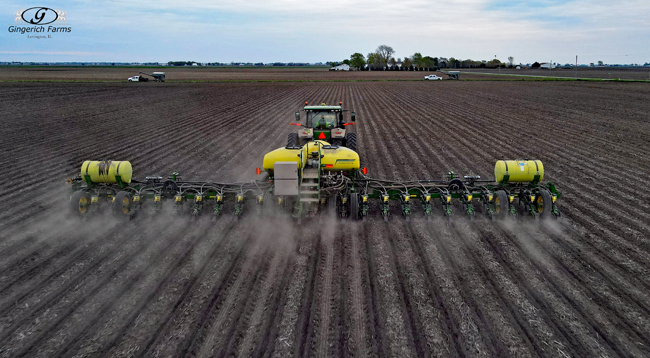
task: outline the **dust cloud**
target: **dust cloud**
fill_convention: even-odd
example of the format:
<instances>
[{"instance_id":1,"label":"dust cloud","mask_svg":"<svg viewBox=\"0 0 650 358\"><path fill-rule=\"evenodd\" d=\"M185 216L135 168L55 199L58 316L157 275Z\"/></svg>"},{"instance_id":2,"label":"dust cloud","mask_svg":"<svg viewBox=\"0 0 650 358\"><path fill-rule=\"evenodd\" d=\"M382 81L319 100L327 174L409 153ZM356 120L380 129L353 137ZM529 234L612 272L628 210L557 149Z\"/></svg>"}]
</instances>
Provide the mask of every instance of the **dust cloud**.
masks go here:
<instances>
[{"instance_id":1,"label":"dust cloud","mask_svg":"<svg viewBox=\"0 0 650 358\"><path fill-rule=\"evenodd\" d=\"M549 233L563 237L567 237L565 231L564 224L557 220L537 220L526 217L519 217L515 218L507 218L496 223L500 227L507 233L516 239L516 243L525 253L527 257L540 263L549 271L555 271L556 269L553 258L549 254L549 252L545 249L551 245Z\"/></svg>"}]
</instances>

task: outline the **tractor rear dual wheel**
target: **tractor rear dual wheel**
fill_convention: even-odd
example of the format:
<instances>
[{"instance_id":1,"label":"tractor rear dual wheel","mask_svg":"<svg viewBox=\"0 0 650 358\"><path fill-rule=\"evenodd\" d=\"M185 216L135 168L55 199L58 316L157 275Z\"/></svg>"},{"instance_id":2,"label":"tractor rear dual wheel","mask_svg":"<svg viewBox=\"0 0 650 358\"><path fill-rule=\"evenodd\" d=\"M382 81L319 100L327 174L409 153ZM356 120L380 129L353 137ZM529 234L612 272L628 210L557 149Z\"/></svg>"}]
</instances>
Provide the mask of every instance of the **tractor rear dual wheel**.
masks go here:
<instances>
[{"instance_id":1,"label":"tractor rear dual wheel","mask_svg":"<svg viewBox=\"0 0 650 358\"><path fill-rule=\"evenodd\" d=\"M297 133L289 133L288 136L287 143L287 147L294 147L299 146L299 138Z\"/></svg>"},{"instance_id":2,"label":"tractor rear dual wheel","mask_svg":"<svg viewBox=\"0 0 650 358\"><path fill-rule=\"evenodd\" d=\"M352 150L357 151L357 140L356 133L347 133L346 136L346 147Z\"/></svg>"}]
</instances>

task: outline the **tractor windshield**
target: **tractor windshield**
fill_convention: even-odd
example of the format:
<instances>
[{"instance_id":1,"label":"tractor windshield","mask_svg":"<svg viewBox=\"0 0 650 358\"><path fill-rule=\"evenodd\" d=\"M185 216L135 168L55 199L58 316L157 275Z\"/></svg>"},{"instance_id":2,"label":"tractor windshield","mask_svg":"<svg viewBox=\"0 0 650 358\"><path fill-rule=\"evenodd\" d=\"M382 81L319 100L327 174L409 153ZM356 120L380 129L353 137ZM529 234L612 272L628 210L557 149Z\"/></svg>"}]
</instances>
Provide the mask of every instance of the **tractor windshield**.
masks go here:
<instances>
[{"instance_id":1,"label":"tractor windshield","mask_svg":"<svg viewBox=\"0 0 650 358\"><path fill-rule=\"evenodd\" d=\"M337 121L337 117L335 112L324 111L322 112L317 111L311 112L311 111L307 113L307 127L312 128L319 128L323 129L332 128L336 127Z\"/></svg>"}]
</instances>

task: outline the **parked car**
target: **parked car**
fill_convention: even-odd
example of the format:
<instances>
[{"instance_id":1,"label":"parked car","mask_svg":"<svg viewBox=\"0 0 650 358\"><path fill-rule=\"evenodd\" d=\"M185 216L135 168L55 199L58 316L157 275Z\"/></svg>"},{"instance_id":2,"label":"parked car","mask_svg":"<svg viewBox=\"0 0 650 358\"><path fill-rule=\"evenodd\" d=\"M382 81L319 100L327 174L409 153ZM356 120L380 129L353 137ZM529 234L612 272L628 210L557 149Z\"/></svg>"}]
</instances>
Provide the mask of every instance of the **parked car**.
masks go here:
<instances>
[{"instance_id":1,"label":"parked car","mask_svg":"<svg viewBox=\"0 0 650 358\"><path fill-rule=\"evenodd\" d=\"M432 75L424 76L424 80L442 80L443 78L433 74Z\"/></svg>"},{"instance_id":2,"label":"parked car","mask_svg":"<svg viewBox=\"0 0 650 358\"><path fill-rule=\"evenodd\" d=\"M127 79L129 80L127 81L132 82L144 82L148 81L148 78L146 77L138 76L134 76Z\"/></svg>"}]
</instances>

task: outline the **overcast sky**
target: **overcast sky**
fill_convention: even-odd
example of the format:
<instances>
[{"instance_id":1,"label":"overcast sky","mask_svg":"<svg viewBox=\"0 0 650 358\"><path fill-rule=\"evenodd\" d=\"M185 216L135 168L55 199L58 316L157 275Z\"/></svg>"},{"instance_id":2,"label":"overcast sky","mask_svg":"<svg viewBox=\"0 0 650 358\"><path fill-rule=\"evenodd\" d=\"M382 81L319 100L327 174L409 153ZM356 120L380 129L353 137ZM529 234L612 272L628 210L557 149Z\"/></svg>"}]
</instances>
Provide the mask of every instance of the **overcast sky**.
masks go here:
<instances>
[{"instance_id":1,"label":"overcast sky","mask_svg":"<svg viewBox=\"0 0 650 358\"><path fill-rule=\"evenodd\" d=\"M0 16L5 25L0 34L0 61L65 61L166 62L172 60L188 60L202 62L320 62L345 59L355 52L367 54L383 44L394 47L396 59L418 52L434 57L453 57L461 59L488 60L497 58L504 62L512 55L516 63L547 62L574 63L577 54L579 63L602 61L606 63L650 63L650 0L587 0L565 1L545 0L527 1L449 0L428 1L342 0L314 1L280 0L218 1L206 0L181 2L168 0L120 1L85 0L81 1L25 1L5 0L0 3ZM29 39L27 34L9 33L11 25L28 26L15 21L15 12L35 6L41 6L66 11L66 23L58 22L51 25L72 27L72 33L54 33L50 39Z\"/></svg>"}]
</instances>

